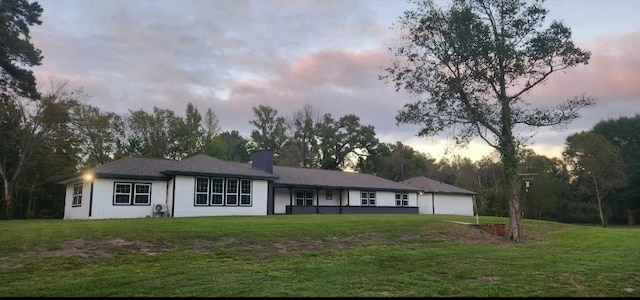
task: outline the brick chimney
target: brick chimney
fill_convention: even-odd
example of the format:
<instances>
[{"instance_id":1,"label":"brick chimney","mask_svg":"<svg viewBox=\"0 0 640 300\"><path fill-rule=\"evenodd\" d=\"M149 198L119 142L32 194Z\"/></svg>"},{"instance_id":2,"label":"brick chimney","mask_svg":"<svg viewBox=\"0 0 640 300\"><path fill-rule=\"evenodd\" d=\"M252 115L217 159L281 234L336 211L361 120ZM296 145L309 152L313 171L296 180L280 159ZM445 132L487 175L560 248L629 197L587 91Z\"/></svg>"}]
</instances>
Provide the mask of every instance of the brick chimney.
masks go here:
<instances>
[{"instance_id":1,"label":"brick chimney","mask_svg":"<svg viewBox=\"0 0 640 300\"><path fill-rule=\"evenodd\" d=\"M264 149L258 150L252 153L251 158L252 168L261 170L273 175L273 149Z\"/></svg>"}]
</instances>

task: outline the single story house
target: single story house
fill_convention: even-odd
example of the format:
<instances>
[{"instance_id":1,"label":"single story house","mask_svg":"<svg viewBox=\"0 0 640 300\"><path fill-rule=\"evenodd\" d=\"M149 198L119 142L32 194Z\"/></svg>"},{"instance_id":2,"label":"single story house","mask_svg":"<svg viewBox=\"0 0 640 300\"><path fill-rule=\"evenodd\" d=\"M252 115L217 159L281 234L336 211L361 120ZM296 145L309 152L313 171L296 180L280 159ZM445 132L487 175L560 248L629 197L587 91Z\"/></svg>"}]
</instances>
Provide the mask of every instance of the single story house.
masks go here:
<instances>
[{"instance_id":1,"label":"single story house","mask_svg":"<svg viewBox=\"0 0 640 300\"><path fill-rule=\"evenodd\" d=\"M418 198L419 214L441 214L464 215L473 216L475 204L474 199L477 193L438 181L422 176L418 176L402 181L404 184L420 190Z\"/></svg>"},{"instance_id":2,"label":"single story house","mask_svg":"<svg viewBox=\"0 0 640 300\"><path fill-rule=\"evenodd\" d=\"M266 149L254 152L250 163L231 162L201 154L179 161L163 159L126 157L62 179L58 183L66 185L64 219L88 219L133 218L161 215L175 217L236 215L307 214L334 213L407 213L416 214L424 210L419 205L419 193L423 189L368 174L316 169L273 166L273 150Z\"/></svg>"}]
</instances>

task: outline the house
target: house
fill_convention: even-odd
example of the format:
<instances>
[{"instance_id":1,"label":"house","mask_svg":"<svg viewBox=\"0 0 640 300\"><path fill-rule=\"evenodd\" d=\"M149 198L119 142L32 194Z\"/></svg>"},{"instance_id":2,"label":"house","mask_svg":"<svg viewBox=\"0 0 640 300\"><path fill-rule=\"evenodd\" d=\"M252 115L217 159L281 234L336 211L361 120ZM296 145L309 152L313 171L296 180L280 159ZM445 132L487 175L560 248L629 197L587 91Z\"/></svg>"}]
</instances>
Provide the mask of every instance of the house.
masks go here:
<instances>
[{"instance_id":1,"label":"house","mask_svg":"<svg viewBox=\"0 0 640 300\"><path fill-rule=\"evenodd\" d=\"M58 183L66 185L64 219L134 218L161 215L176 217L201 216L293 214L346 213L419 213L418 200L419 190L410 186L368 174L315 169L273 166L273 150L265 149L253 153L251 163L243 163L226 161L201 154L179 161L164 159L126 157L62 179Z\"/></svg>"},{"instance_id":2,"label":"house","mask_svg":"<svg viewBox=\"0 0 640 300\"><path fill-rule=\"evenodd\" d=\"M474 216L474 197L477 193L422 176L418 176L402 181L404 184L420 190L418 198L419 214L441 214L464 215Z\"/></svg>"}]
</instances>

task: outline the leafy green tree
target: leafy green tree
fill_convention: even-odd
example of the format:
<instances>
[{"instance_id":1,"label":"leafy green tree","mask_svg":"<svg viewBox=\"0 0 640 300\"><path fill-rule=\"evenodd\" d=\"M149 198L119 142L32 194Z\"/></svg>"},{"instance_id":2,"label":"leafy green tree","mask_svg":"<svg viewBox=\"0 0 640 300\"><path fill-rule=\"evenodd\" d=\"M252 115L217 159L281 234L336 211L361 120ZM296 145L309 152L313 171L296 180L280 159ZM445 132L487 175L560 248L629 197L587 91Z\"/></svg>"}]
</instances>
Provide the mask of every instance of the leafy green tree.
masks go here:
<instances>
[{"instance_id":1,"label":"leafy green tree","mask_svg":"<svg viewBox=\"0 0 640 300\"><path fill-rule=\"evenodd\" d=\"M592 191L596 198L599 215L602 226L606 227L606 221L604 217L603 209L604 199L611 190L627 185L628 181L628 176L626 172L626 166L619 151L601 135L591 132L581 132L567 137L567 145L563 153L563 157L572 168L573 174L589 183L585 187Z\"/></svg>"},{"instance_id":2,"label":"leafy green tree","mask_svg":"<svg viewBox=\"0 0 640 300\"><path fill-rule=\"evenodd\" d=\"M205 130L202 127L202 117L192 103L188 103L186 110L185 117L183 118L176 116L170 117L168 137L169 141L169 157L175 159L182 159L198 153L201 153L204 146L206 134Z\"/></svg>"},{"instance_id":3,"label":"leafy green tree","mask_svg":"<svg viewBox=\"0 0 640 300\"><path fill-rule=\"evenodd\" d=\"M541 1L528 2L524 0L454 0L452 5L445 9L437 6L431 1L416 1L417 8L407 11L398 19L404 42L390 48L397 57L381 78L393 84L397 90L404 89L411 95L422 98L413 103L406 104L396 117L398 123L418 124L422 127L419 136L429 136L450 129L458 144L465 144L475 137L479 137L499 152L503 166L503 193L509 201L509 224L507 236L510 240L521 241L523 236L521 223L522 213L517 172L518 162L517 151L527 140L517 134L521 129L563 125L579 117L578 110L595 103L595 99L587 97L576 97L554 107L529 106L524 97L535 87L547 81L551 74L588 62L591 53L575 46L571 38L571 30L559 21L553 21L544 29L545 20L548 10L542 7Z\"/></svg>"},{"instance_id":4,"label":"leafy green tree","mask_svg":"<svg viewBox=\"0 0 640 300\"><path fill-rule=\"evenodd\" d=\"M374 127L370 125L361 125L358 117L352 114L348 114L335 121L330 114L325 114L322 122L318 127L318 133L320 141L320 165L322 169L329 169L336 170L343 169L356 163L350 161L350 155L358 158L367 156L379 143L375 135Z\"/></svg>"},{"instance_id":5,"label":"leafy green tree","mask_svg":"<svg viewBox=\"0 0 640 300\"><path fill-rule=\"evenodd\" d=\"M278 111L270 106L260 105L252 108L255 115L256 119L248 122L257 128L251 131L251 142L253 150L268 148L274 150L274 161L277 162L280 155L280 150L286 141L286 123L284 118L278 116Z\"/></svg>"},{"instance_id":6,"label":"leafy green tree","mask_svg":"<svg viewBox=\"0 0 640 300\"><path fill-rule=\"evenodd\" d=\"M213 137L211 143L206 146L204 153L210 156L230 161L247 162L250 160L250 154L248 148L248 140L240 135L238 131L234 130L232 131L225 131Z\"/></svg>"},{"instance_id":7,"label":"leafy green tree","mask_svg":"<svg viewBox=\"0 0 640 300\"><path fill-rule=\"evenodd\" d=\"M5 217L12 218L14 210L14 198L17 186L25 171L34 153L58 128L66 126L67 114L71 106L76 105L78 91L71 91L67 89L65 84L52 83L51 90L46 92L39 102L26 98L15 96L10 97L0 104L0 112L3 121L0 126L0 183L3 191L2 195ZM73 142L72 138L69 142Z\"/></svg>"},{"instance_id":8,"label":"leafy green tree","mask_svg":"<svg viewBox=\"0 0 640 300\"><path fill-rule=\"evenodd\" d=\"M285 159L289 161L287 165L297 166L305 168L310 168L317 167L319 159L319 144L318 127L322 120L319 111L307 103L303 108L295 112L291 118L287 123L289 137L285 147L287 151L281 155L281 162Z\"/></svg>"},{"instance_id":9,"label":"leafy green tree","mask_svg":"<svg viewBox=\"0 0 640 300\"><path fill-rule=\"evenodd\" d=\"M73 107L73 122L75 134L82 142L79 146L81 154L83 158L83 168L90 168L107 163L113 159L116 151L121 143L120 139L124 138L124 123L120 115L110 112L106 112L102 111L98 108L85 103L80 103ZM82 93L80 97L87 98L86 94Z\"/></svg>"},{"instance_id":10,"label":"leafy green tree","mask_svg":"<svg viewBox=\"0 0 640 300\"><path fill-rule=\"evenodd\" d=\"M29 67L40 65L42 60L41 51L33 46L30 41L30 33L29 26L38 25L42 24L40 18L43 10L37 2L30 3L25 0L2 0L0 3L0 23L3 27L0 31L0 103L9 102L11 97L17 96L32 99L38 99L40 95L37 90L35 78L31 70L26 69ZM1 118L0 122L4 122Z\"/></svg>"},{"instance_id":11,"label":"leafy green tree","mask_svg":"<svg viewBox=\"0 0 640 300\"><path fill-rule=\"evenodd\" d=\"M127 143L123 148L133 151L139 151L139 153L130 153L125 151L124 155L129 156L137 154L142 156L162 158L174 158L175 154L172 150L171 139L172 129L178 121L178 118L173 111L154 107L153 114L148 113L143 110L131 111L127 119L127 127L128 131L127 138Z\"/></svg>"},{"instance_id":12,"label":"leafy green tree","mask_svg":"<svg viewBox=\"0 0 640 300\"><path fill-rule=\"evenodd\" d=\"M640 113L630 117L623 117L602 121L596 124L592 131L602 135L613 145L619 150L628 168L629 182L628 186L612 191L611 198L612 204L616 204L616 213L613 217L620 222L624 222L625 218L624 213L628 214L626 220L630 225L635 225L635 217L640 211L640 134Z\"/></svg>"},{"instance_id":13,"label":"leafy green tree","mask_svg":"<svg viewBox=\"0 0 640 300\"><path fill-rule=\"evenodd\" d=\"M395 144L385 143L381 143L374 149L370 153L366 158L359 160L355 169L360 172L368 173L395 181L400 181L417 176L422 176L431 177L438 172L435 164L435 160L428 155L417 151L411 147L403 144L399 140Z\"/></svg>"}]
</instances>

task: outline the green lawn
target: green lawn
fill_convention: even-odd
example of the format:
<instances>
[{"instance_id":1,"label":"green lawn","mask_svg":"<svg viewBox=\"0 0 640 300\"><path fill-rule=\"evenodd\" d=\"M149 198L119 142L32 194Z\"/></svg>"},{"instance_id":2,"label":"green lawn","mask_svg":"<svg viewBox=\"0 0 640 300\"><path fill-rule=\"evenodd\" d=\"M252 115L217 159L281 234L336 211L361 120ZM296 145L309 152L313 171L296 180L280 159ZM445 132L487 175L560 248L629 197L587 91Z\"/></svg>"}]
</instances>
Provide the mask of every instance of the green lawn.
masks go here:
<instances>
[{"instance_id":1,"label":"green lawn","mask_svg":"<svg viewBox=\"0 0 640 300\"><path fill-rule=\"evenodd\" d=\"M474 217L414 215L288 215L286 216L129 219L125 220L38 220L0 221L0 297L17 296L272 296L516 296L640 296L640 228L580 226L530 220L524 220L526 242L516 243L485 233L475 227L445 222L449 220L476 222ZM481 222L508 222L502 218L481 217Z\"/></svg>"}]
</instances>

